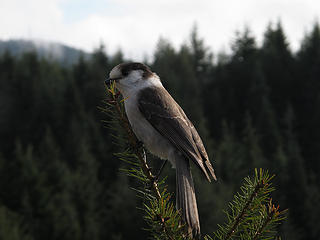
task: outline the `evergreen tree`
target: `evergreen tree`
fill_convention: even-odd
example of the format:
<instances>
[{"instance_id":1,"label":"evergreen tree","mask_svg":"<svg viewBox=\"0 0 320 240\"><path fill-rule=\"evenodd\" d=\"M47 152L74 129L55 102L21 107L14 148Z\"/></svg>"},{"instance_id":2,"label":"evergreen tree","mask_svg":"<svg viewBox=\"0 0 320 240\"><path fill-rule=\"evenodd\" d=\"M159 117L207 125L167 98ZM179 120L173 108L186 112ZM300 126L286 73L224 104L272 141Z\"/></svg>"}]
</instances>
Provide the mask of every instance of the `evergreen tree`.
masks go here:
<instances>
[{"instance_id":1,"label":"evergreen tree","mask_svg":"<svg viewBox=\"0 0 320 240\"><path fill-rule=\"evenodd\" d=\"M216 152L217 167L220 171L220 179L228 183L239 183L241 176L247 172L243 166L245 164L244 159L245 152L243 147L241 143L234 134L234 130L228 126L226 122L223 122L222 127L223 125L223 137L220 143Z\"/></svg>"},{"instance_id":2,"label":"evergreen tree","mask_svg":"<svg viewBox=\"0 0 320 240\"><path fill-rule=\"evenodd\" d=\"M243 134L243 143L245 147L246 145L245 151L246 149L246 156L243 158L246 159L247 168L249 171L258 168L266 167L266 160L264 156L263 152L260 146L260 140L256 130L253 125L252 120L250 113L247 113L245 120L245 126Z\"/></svg>"},{"instance_id":3,"label":"evergreen tree","mask_svg":"<svg viewBox=\"0 0 320 240\"><path fill-rule=\"evenodd\" d=\"M32 238L26 231L21 219L21 217L8 209L4 206L0 206L0 239L13 240L31 240Z\"/></svg>"},{"instance_id":4,"label":"evergreen tree","mask_svg":"<svg viewBox=\"0 0 320 240\"><path fill-rule=\"evenodd\" d=\"M292 91L292 80L294 76L293 65L294 67L294 60L291 53L288 43L280 22L279 21L275 29L270 23L264 37L263 45L261 49L261 55L262 67L267 85L270 87L270 101L276 112L280 115L285 112L286 107L291 100L292 96L289 95Z\"/></svg>"},{"instance_id":5,"label":"evergreen tree","mask_svg":"<svg viewBox=\"0 0 320 240\"><path fill-rule=\"evenodd\" d=\"M300 50L297 55L297 74L295 88L296 89L294 101L294 106L297 112L297 117L299 124L299 138L302 148L303 156L307 159L306 164L309 172L317 173L320 169L319 160L319 137L320 137L318 129L319 107L320 109L319 100L319 96L320 86L318 78L319 74L320 54L320 28L317 22L310 33L305 36ZM317 182L320 183L320 178L317 177Z\"/></svg>"}]
</instances>

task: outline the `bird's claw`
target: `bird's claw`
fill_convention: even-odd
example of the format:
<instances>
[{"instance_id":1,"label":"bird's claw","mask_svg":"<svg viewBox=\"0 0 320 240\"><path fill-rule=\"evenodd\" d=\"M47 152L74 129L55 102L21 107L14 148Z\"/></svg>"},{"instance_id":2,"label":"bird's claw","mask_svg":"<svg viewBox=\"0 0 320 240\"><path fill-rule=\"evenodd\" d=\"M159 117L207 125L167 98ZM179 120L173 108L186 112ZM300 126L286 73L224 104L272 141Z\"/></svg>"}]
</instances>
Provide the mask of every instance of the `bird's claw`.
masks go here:
<instances>
[{"instance_id":1,"label":"bird's claw","mask_svg":"<svg viewBox=\"0 0 320 240\"><path fill-rule=\"evenodd\" d=\"M139 140L137 141L137 145L136 145L138 149L144 148L143 147L143 142Z\"/></svg>"}]
</instances>

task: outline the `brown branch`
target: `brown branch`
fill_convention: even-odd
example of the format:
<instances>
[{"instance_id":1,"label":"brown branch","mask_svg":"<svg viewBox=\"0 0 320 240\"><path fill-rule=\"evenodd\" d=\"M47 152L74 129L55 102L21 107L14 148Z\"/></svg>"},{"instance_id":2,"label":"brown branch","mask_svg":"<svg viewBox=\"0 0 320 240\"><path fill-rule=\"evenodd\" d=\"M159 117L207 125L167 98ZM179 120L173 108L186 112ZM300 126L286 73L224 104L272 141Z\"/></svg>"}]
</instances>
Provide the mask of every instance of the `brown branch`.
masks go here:
<instances>
[{"instance_id":1,"label":"brown branch","mask_svg":"<svg viewBox=\"0 0 320 240\"><path fill-rule=\"evenodd\" d=\"M121 108L121 103L119 100L119 94L115 92L114 86L110 86L112 87L108 90L110 96L112 100L108 102L114 107L118 115L120 123L125 131L127 135L129 142L129 143L132 147L134 151L134 153L140 161L142 170L146 177L150 180L151 186L156 195L157 199L161 199L161 195L156 181L154 181L155 178L151 172L150 168L147 163L146 160L145 154L143 149L141 149L139 145L139 141L135 135L126 116Z\"/></svg>"},{"instance_id":2,"label":"brown branch","mask_svg":"<svg viewBox=\"0 0 320 240\"><path fill-rule=\"evenodd\" d=\"M256 232L253 238L253 240L257 240L260 235L261 235L268 224L273 220L278 218L279 219L275 221L277 221L281 220L287 211L287 209L280 211L279 210L279 204L276 208L274 204L272 204L272 200L271 198L267 206L268 210L267 215L263 223L259 229Z\"/></svg>"},{"instance_id":3,"label":"brown branch","mask_svg":"<svg viewBox=\"0 0 320 240\"><path fill-rule=\"evenodd\" d=\"M252 193L247 201L246 205L244 207L241 212L236 218L234 223L224 239L226 240L231 238L233 234L234 234L236 229L239 225L244 216L253 200L257 195L258 191L262 188L264 184L262 180L261 182L259 182Z\"/></svg>"},{"instance_id":4,"label":"brown branch","mask_svg":"<svg viewBox=\"0 0 320 240\"><path fill-rule=\"evenodd\" d=\"M270 201L268 205L268 210L269 210L265 219L265 220L261 226L256 232L253 238L253 240L257 240L258 238L262 233L265 228L277 213L279 213L278 211L279 207L275 208L275 206L271 203L272 199L270 199Z\"/></svg>"}]
</instances>

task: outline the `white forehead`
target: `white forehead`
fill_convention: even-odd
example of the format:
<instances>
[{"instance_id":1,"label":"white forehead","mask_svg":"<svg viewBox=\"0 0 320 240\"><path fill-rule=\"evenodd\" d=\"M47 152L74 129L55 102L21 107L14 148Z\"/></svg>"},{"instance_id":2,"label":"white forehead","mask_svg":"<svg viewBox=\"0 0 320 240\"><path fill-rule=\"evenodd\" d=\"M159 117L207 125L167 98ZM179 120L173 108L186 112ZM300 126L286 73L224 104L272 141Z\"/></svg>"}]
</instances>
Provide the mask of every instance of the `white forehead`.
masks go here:
<instances>
[{"instance_id":1,"label":"white forehead","mask_svg":"<svg viewBox=\"0 0 320 240\"><path fill-rule=\"evenodd\" d=\"M120 65L118 65L114 67L111 71L109 75L110 78L114 78L121 77L122 74L120 69Z\"/></svg>"}]
</instances>

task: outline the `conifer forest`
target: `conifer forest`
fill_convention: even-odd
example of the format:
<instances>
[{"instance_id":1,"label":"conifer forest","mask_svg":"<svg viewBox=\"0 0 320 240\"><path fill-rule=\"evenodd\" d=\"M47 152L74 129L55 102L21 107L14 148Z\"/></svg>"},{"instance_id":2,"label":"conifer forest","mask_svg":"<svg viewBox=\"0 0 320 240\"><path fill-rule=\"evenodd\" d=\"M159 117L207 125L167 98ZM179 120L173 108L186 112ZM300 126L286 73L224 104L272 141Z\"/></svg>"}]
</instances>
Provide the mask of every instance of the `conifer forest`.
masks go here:
<instances>
[{"instance_id":1,"label":"conifer forest","mask_svg":"<svg viewBox=\"0 0 320 240\"><path fill-rule=\"evenodd\" d=\"M245 177L252 174L255 168L263 168L275 175L273 186L276 190L271 197L284 209L288 209L287 219L278 227L278 235L281 239L300 240L304 239L315 240L320 239L320 28L317 23L306 33L297 50L293 51L280 23L266 27L262 41L258 43L256 37L248 30L238 32L231 41L231 51L227 53L213 53L194 27L182 46L175 48L167 39L160 39L152 57L143 62L159 75L165 87L185 111L196 127L203 140L218 177L218 182L208 183L193 164L192 168L197 195L202 234L210 234L226 220L223 211L239 189ZM120 50L115 54L109 54L102 45L88 57L80 57L75 64L69 65L42 57L33 52L28 52L16 57L7 51L0 55L0 240L100 240L149 239L141 209L142 201L133 189L136 181L119 170L126 164L113 155L121 150L121 146L113 143L115 132L106 127L103 121L108 117L100 111L107 94L104 82L113 66L124 61L137 61L133 59L126 59ZM168 163L161 176L167 176L168 191L175 192L175 171ZM156 170L161 165L161 161L148 154L148 159Z\"/></svg>"}]
</instances>

